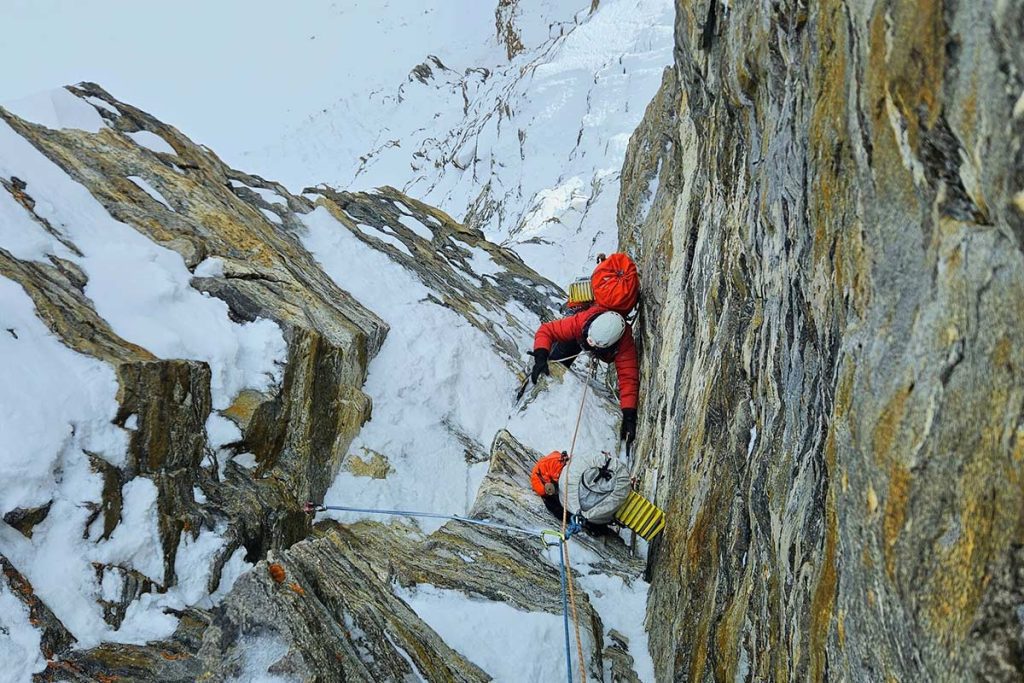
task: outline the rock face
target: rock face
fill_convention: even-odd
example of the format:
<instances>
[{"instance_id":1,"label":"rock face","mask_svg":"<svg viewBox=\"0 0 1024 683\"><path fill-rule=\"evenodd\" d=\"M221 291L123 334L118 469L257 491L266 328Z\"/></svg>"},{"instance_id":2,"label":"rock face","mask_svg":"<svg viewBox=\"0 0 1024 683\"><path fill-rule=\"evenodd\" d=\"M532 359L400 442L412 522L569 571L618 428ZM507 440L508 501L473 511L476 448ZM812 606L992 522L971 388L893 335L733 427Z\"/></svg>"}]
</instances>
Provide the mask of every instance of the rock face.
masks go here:
<instances>
[{"instance_id":1,"label":"rock face","mask_svg":"<svg viewBox=\"0 0 1024 683\"><path fill-rule=\"evenodd\" d=\"M388 187L374 193L349 193L318 186L295 196L279 185L229 168L207 149L90 83L68 89L98 112L107 124L96 132L40 127L0 108L2 121L78 183L115 219L179 255L191 273L190 286L224 301L236 323L268 318L280 326L286 345L280 380L267 389L241 388L226 407L217 405L210 363L162 357L121 337L98 311L69 226L49 221L48 198L35 181L4 177L2 190L70 254L33 260L0 248L0 276L18 282L34 303L36 314L65 346L113 366L117 384L115 424L129 431L123 465L94 452L83 454L102 484L102 496L87 502L86 542L100 544L124 532L129 486L143 478L154 483L162 571L153 576L115 562L93 562L102 617L112 630L120 628L138 602L169 591L189 579L176 561L183 544L213 530L227 542L209 561L208 598L173 611L179 622L173 636L143 644L82 644L38 596L15 562L0 554L4 586L26 605L48 665L37 681L145 680L249 680L274 675L291 681L488 680L488 674L450 647L394 590L425 583L529 611L561 615L559 564L542 544L539 530L555 524L528 485L530 467L539 456L502 431L488 451L466 436L466 460L491 464L469 515L538 531L528 537L451 522L428 536L411 524L314 522L301 503L322 500L361 425L371 416L370 400L361 390L370 358L379 351L389 327L330 280L300 240L303 214L326 210L344 230L414 273L428 293L422 305L447 307L480 331L509 368L520 369L520 345L533 331L527 321L550 315L564 295L517 257L436 209ZM627 641L616 633L608 641L598 613L581 587L577 596L582 639L591 677L637 681ZM601 542L581 536L574 542L586 558L575 571L613 575L630 583L643 569L617 537ZM9 530L28 541L51 514L51 502L39 506L0 511ZM254 568L214 598L228 562L241 551ZM370 453L368 462L351 457L345 466L385 479L391 466L385 454ZM210 416L237 424L240 437L230 444L215 443Z\"/></svg>"},{"instance_id":2,"label":"rock face","mask_svg":"<svg viewBox=\"0 0 1024 683\"><path fill-rule=\"evenodd\" d=\"M418 675L426 680L485 681L491 678L452 649L393 592L392 585L411 586L421 583L461 591L474 597L505 602L523 610L562 614L558 567L545 559L539 538L451 522L427 537L412 525L364 522L349 526L327 521L315 525L313 537L298 543L240 578L222 605L211 611L189 610L172 640L143 646L109 645L70 655L46 671L39 679L86 681L99 674L127 680L232 680L245 675L255 647L277 653L262 663L262 672L302 681L399 680ZM551 518L528 487L529 469L540 455L524 447L507 432L501 432L492 446L490 468L470 516L530 529L550 526ZM605 643L602 621L583 592L578 597L580 627L591 676L602 681L602 670L614 671L613 681L637 681L630 658L620 642ZM633 580L642 567L617 537L605 542L582 536L575 539L589 558L591 569Z\"/></svg>"},{"instance_id":3,"label":"rock face","mask_svg":"<svg viewBox=\"0 0 1024 683\"><path fill-rule=\"evenodd\" d=\"M413 199L390 187L383 187L376 193L350 193L323 186L304 190L306 196L317 196L316 205L324 207L359 239L409 270L432 291L433 302L451 309L489 337L495 349L511 367L519 367L522 340L531 338L534 330L526 326L516 310L524 310L541 319L547 319L564 302L564 293L553 283L541 277L524 263L515 252L487 241L481 232L458 223L442 211ZM429 229L429 234L420 234L403 223L404 216L412 216L414 220Z\"/></svg>"},{"instance_id":4,"label":"rock face","mask_svg":"<svg viewBox=\"0 0 1024 683\"><path fill-rule=\"evenodd\" d=\"M669 525L654 564L649 620L658 680L1019 680L1024 674L1024 641L1019 607L1024 603L1024 422L1024 260L1024 54L1020 49L1024 11L1019 3L907 2L734 3L677 0L675 62L630 144L619 208L620 240L640 261L645 298L641 319L643 398L639 452L646 457L646 487L668 511Z\"/></svg>"}]
</instances>

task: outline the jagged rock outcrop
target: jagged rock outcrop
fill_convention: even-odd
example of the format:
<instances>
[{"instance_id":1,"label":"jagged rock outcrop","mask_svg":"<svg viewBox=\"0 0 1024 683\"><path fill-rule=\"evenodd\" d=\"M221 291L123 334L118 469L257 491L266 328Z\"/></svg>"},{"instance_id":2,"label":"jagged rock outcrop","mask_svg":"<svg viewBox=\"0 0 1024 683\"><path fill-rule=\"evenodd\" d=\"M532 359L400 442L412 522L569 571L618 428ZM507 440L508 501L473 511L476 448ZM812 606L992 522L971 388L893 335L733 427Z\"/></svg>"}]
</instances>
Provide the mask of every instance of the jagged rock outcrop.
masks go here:
<instances>
[{"instance_id":1,"label":"jagged rock outcrop","mask_svg":"<svg viewBox=\"0 0 1024 683\"><path fill-rule=\"evenodd\" d=\"M669 511L664 543L654 558L649 614L652 650L659 680L1020 680L1024 673L1022 548L1024 544L1024 326L1020 309L1024 287L1024 151L1024 58L1020 49L1024 11L1019 3L827 1L765 4L678 0L675 63L632 141L624 169L619 218L621 243L640 260L645 297L641 316L643 417L638 452L646 457L646 488Z\"/></svg>"},{"instance_id":2,"label":"jagged rock outcrop","mask_svg":"<svg viewBox=\"0 0 1024 683\"><path fill-rule=\"evenodd\" d=\"M299 542L240 578L223 604L211 611L189 610L172 640L143 646L109 645L70 655L41 676L41 680L85 681L98 674L134 680L228 680L235 676L269 674L314 681L399 680L418 675L427 680L484 681L490 677L443 642L392 590L392 583L410 587L420 583L456 590L478 598L502 601L524 610L561 614L559 567L546 558L539 538L451 522L426 537L413 524L365 522L347 526L326 520L316 525L312 538ZM508 432L501 432L492 446L490 468L470 516L526 528L546 528L553 522L528 485L529 469L540 455L522 446ZM606 644L602 622L583 592L577 594L583 640L590 663L590 676L601 680L606 663L617 681L637 680L621 636ZM598 540L581 535L574 540L587 550L587 571L611 572L632 580L642 568L619 538ZM276 654L261 659L258 670L249 668L254 646Z\"/></svg>"},{"instance_id":3,"label":"jagged rock outcrop","mask_svg":"<svg viewBox=\"0 0 1024 683\"><path fill-rule=\"evenodd\" d=\"M435 293L434 302L452 310L489 336L495 348L511 366L517 367L522 357L522 340L531 338L534 331L524 323L523 316L514 314L524 309L538 318L547 319L564 301L564 292L553 283L541 277L524 263L515 252L487 241L481 231L459 224L442 211L413 199L390 187L384 187L374 193L350 193L326 187L304 189L306 196L318 195L315 205L324 207L360 240L415 274L420 281ZM430 232L416 231L407 225L409 217Z\"/></svg>"},{"instance_id":4,"label":"jagged rock outcrop","mask_svg":"<svg viewBox=\"0 0 1024 683\"><path fill-rule=\"evenodd\" d=\"M192 286L225 300L236 320L272 319L280 325L289 349L281 390L269 397L241 393L225 413L238 421L244 434L238 450L249 449L257 456L257 474L228 462L223 475L201 465L207 452L205 425L211 412L209 367L197 361L164 360L116 335L84 294L87 277L74 263L51 256L51 264L19 259L0 249L0 274L19 283L34 301L37 313L67 346L115 366L119 385L117 425L133 421L127 464L118 471L97 458L92 459L108 482L99 514L104 515L103 538L108 538L120 520L120 486L138 475L151 478L157 486L164 572L161 590L175 584L175 555L183 532L195 534L218 518L228 519L230 540L217 563L221 565L241 545L255 562L270 548L284 548L307 535L309 525L297 509L303 500L324 495L351 439L370 412L369 399L360 391L368 361L382 342L388 326L333 283L293 235L295 215L268 201L251 187L280 191L281 201L309 211L309 203L268 182L230 170L213 154L147 114L117 100L95 85L82 84L68 90L91 103L108 124L95 133L74 129L54 130L25 121L0 108L4 121L93 195L113 217L180 255L191 270L210 257L223 264L219 274L193 278ZM37 223L41 223L73 252L77 250L60 229L35 211L37 203L50 200L20 178L9 178L3 186ZM143 132L159 137L174 153L141 145L127 135ZM141 178L163 198L159 201L127 176ZM198 503L194 490L201 490L208 500ZM211 579L211 591L219 579L219 571ZM276 209L281 226L270 218Z\"/></svg>"},{"instance_id":5,"label":"jagged rock outcrop","mask_svg":"<svg viewBox=\"0 0 1024 683\"><path fill-rule=\"evenodd\" d=\"M0 555L0 579L12 595L16 596L28 609L30 618L40 631L40 652L47 658L59 657L68 653L76 642L74 637L45 604L36 597L31 584L4 556Z\"/></svg>"},{"instance_id":6,"label":"jagged rock outcrop","mask_svg":"<svg viewBox=\"0 0 1024 683\"><path fill-rule=\"evenodd\" d=\"M93 562L102 617L113 630L123 625L137 601L183 582L175 559L184 541L213 530L227 540L212 559L207 591L213 595L229 560L241 548L255 569L239 578L220 604L175 608L178 625L173 636L143 645L110 642L74 650L74 636L36 595L14 564L0 557L9 587L25 604L40 630L48 666L36 680L225 680L272 674L299 680L400 680L417 674L431 680L487 680L487 674L453 649L398 596L393 587L426 583L531 611L561 614L559 571L537 538L510 536L502 531L450 524L428 535L407 524L316 524L301 509L305 500L322 500L372 406L361 388L370 358L381 348L388 325L332 282L302 243L305 214L326 210L344 230L410 271L429 291L422 305L447 307L480 331L510 368L519 369L522 340L561 303L563 293L510 252L435 209L388 187L373 193L349 193L318 186L295 196L279 185L229 168L207 149L90 83L68 89L96 109L107 125L97 131L45 128L0 109L3 121L85 189L112 217L180 255L192 276L190 286L224 301L236 323L270 319L280 326L286 346L280 379L267 388L242 387L226 407L217 403L210 363L164 357L121 337L90 297L90 277L68 225L48 220L50 200L31 179L4 178L3 190L70 255L28 259L0 248L0 275L18 283L32 300L37 315L64 345L113 367L118 389L114 422L128 433L125 462L114 465L108 454L83 453L102 485L102 497L87 502L86 543L103 543L117 536L127 511L127 487L141 477L154 483L162 571L156 576L116 562ZM467 459L492 461L471 514L514 525L541 528L554 524L528 486L528 470L538 456L503 431L488 452L467 442ZM593 677L612 670L615 680L636 680L627 641L619 635L607 642L602 621L582 590L578 593L581 627ZM586 559L575 571L608 573L632 582L642 569L618 539L600 542L580 536ZM28 539L50 511L45 505L0 511ZM230 419L242 434L235 443L213 443L211 416ZM365 466L387 477L387 453ZM236 460L251 453L251 466Z\"/></svg>"}]
</instances>

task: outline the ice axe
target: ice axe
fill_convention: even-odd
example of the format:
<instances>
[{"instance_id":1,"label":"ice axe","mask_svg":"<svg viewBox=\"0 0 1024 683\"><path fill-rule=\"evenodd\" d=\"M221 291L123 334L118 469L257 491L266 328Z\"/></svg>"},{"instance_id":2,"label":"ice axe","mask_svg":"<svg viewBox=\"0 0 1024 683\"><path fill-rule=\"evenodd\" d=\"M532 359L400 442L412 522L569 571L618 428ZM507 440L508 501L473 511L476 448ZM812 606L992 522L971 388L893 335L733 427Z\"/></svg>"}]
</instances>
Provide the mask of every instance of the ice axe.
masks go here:
<instances>
[{"instance_id":1,"label":"ice axe","mask_svg":"<svg viewBox=\"0 0 1024 683\"><path fill-rule=\"evenodd\" d=\"M515 402L518 403L524 395L527 388L529 384L530 378L528 372L515 397Z\"/></svg>"},{"instance_id":2,"label":"ice axe","mask_svg":"<svg viewBox=\"0 0 1024 683\"><path fill-rule=\"evenodd\" d=\"M515 402L518 403L523 397L530 382L531 370L528 365L525 371L525 376L521 385L516 395ZM532 357L535 353L531 350L526 353Z\"/></svg>"}]
</instances>

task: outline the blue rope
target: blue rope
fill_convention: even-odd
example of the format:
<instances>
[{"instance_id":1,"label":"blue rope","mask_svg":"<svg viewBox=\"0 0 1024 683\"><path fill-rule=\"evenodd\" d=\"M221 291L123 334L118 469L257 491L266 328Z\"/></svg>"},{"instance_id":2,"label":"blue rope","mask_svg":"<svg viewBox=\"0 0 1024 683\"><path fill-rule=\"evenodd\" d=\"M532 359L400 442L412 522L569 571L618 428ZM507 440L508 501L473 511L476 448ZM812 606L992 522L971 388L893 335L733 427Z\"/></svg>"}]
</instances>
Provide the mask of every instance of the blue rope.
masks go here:
<instances>
[{"instance_id":1,"label":"blue rope","mask_svg":"<svg viewBox=\"0 0 1024 683\"><path fill-rule=\"evenodd\" d=\"M565 539L569 538L573 535L583 530L583 525L581 519L578 515L572 515L566 528L565 533Z\"/></svg>"},{"instance_id":2,"label":"blue rope","mask_svg":"<svg viewBox=\"0 0 1024 683\"><path fill-rule=\"evenodd\" d=\"M558 547L560 566L561 590L562 596L564 633L566 664L567 682L572 683L572 676L571 653L568 610L566 568L564 560L564 550L562 546L566 540L562 540Z\"/></svg>"},{"instance_id":3,"label":"blue rope","mask_svg":"<svg viewBox=\"0 0 1024 683\"><path fill-rule=\"evenodd\" d=\"M307 513L328 510L374 514L445 519L528 535L555 536L559 539L557 544L546 544L550 547L557 545L559 553L560 573L563 613L563 619L566 661L567 683L572 683L571 645L569 627L569 616L567 590L567 571L564 558L564 545L569 536L583 529L576 518L569 524L565 537L558 531L543 529L530 530L497 523L454 515L414 511L358 508L343 506L317 505L310 502L303 507Z\"/></svg>"},{"instance_id":4,"label":"blue rope","mask_svg":"<svg viewBox=\"0 0 1024 683\"><path fill-rule=\"evenodd\" d=\"M381 514L397 516L422 517L452 520L470 524L499 529L521 534L534 536L542 533L542 529L528 529L510 526L499 523L453 515L416 511L359 508L342 506L324 505L315 505L307 504L306 510L311 512L329 510L374 514Z\"/></svg>"}]
</instances>

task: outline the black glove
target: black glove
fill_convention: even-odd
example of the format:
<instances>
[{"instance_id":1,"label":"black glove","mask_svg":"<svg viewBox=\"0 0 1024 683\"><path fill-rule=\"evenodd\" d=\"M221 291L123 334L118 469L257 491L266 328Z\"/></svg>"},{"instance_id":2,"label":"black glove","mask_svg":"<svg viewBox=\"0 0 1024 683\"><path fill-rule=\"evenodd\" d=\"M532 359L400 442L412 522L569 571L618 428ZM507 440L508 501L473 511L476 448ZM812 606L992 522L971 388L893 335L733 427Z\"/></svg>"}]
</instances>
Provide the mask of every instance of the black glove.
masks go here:
<instances>
[{"instance_id":1,"label":"black glove","mask_svg":"<svg viewBox=\"0 0 1024 683\"><path fill-rule=\"evenodd\" d=\"M531 373L532 382L536 384L542 374L551 376L548 366L549 351L542 349L536 349L531 354L534 358L534 364Z\"/></svg>"},{"instance_id":2,"label":"black glove","mask_svg":"<svg viewBox=\"0 0 1024 683\"><path fill-rule=\"evenodd\" d=\"M620 440L624 440L629 444L635 439L637 422L637 410L634 408L624 408L622 411L622 423L620 431Z\"/></svg>"}]
</instances>

